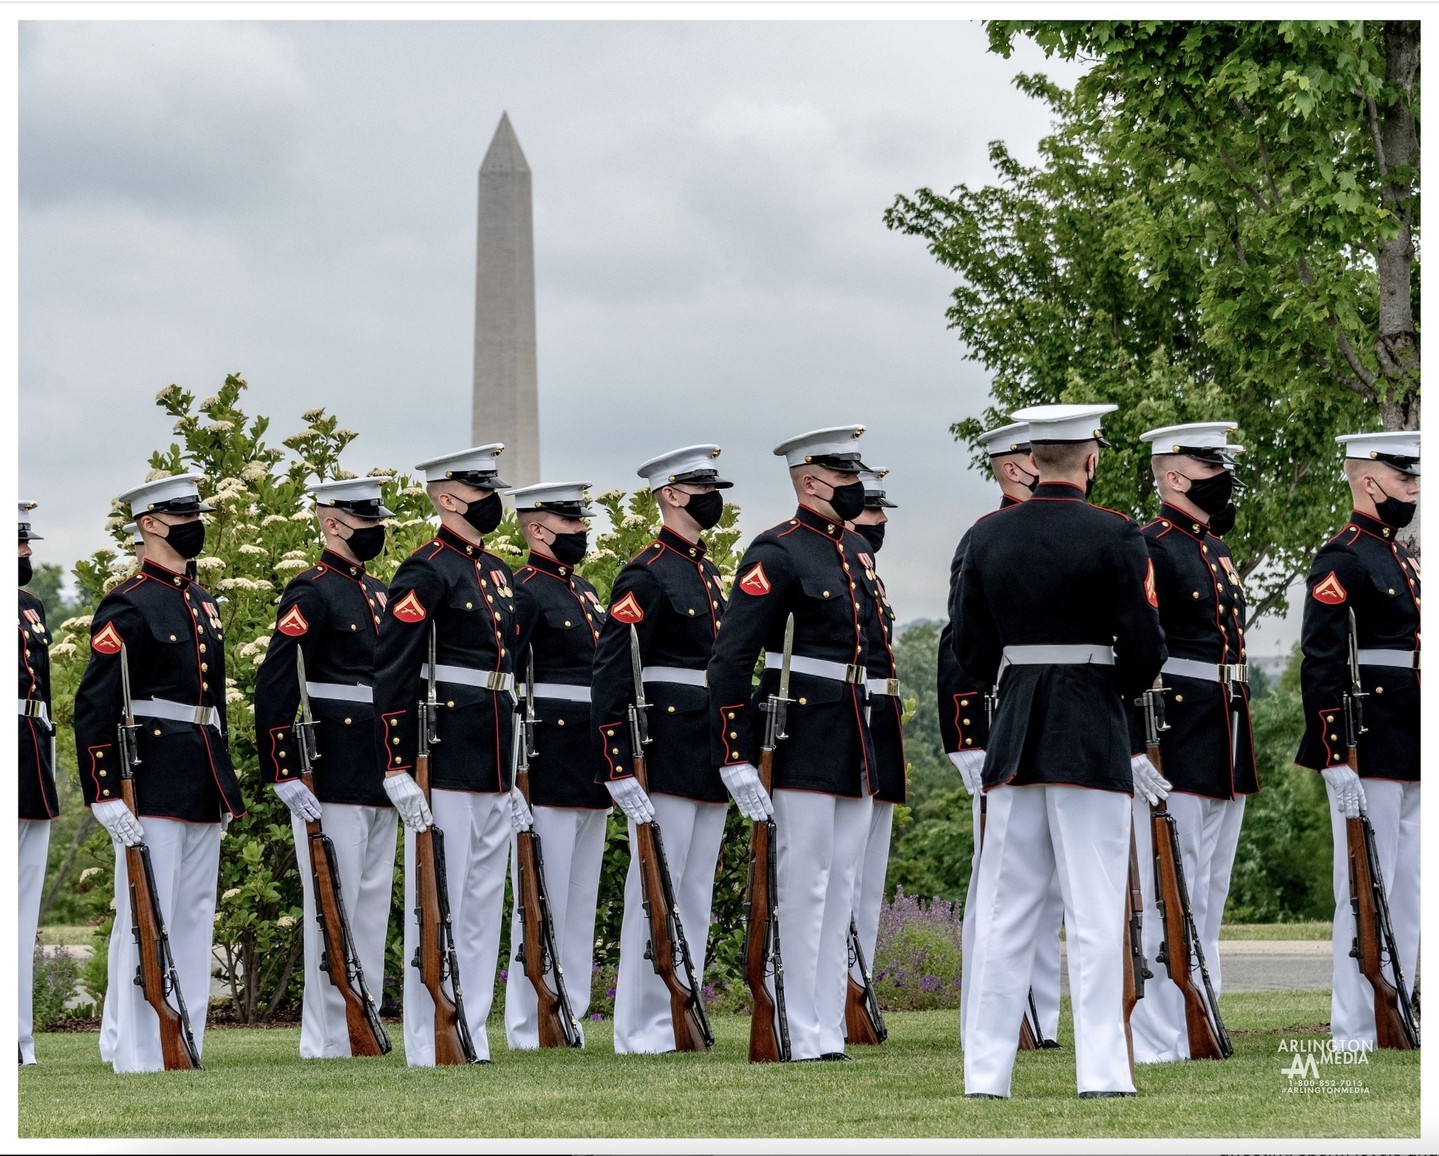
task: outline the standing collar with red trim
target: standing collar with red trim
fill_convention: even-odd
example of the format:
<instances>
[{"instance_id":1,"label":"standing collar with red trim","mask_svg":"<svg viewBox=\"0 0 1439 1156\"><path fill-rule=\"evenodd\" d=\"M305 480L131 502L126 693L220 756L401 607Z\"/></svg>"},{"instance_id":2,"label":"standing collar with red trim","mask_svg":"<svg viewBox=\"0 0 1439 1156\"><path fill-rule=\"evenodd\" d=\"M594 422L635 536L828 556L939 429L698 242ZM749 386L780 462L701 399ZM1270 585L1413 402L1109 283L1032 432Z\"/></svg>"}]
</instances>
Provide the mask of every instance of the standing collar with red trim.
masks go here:
<instances>
[{"instance_id":1,"label":"standing collar with red trim","mask_svg":"<svg viewBox=\"0 0 1439 1156\"><path fill-rule=\"evenodd\" d=\"M477 543L464 537L442 524L436 535L436 540L468 557L474 557L487 553L483 541Z\"/></svg>"},{"instance_id":2,"label":"standing collar with red trim","mask_svg":"<svg viewBox=\"0 0 1439 1156\"><path fill-rule=\"evenodd\" d=\"M1058 481L1040 482L1031 496L1034 498L1066 500L1088 501L1083 488L1073 483Z\"/></svg>"},{"instance_id":3,"label":"standing collar with red trim","mask_svg":"<svg viewBox=\"0 0 1439 1156\"><path fill-rule=\"evenodd\" d=\"M559 562L554 558L537 553L532 550L528 556L526 565L532 569L558 578L568 582L574 573L574 567Z\"/></svg>"},{"instance_id":4,"label":"standing collar with red trim","mask_svg":"<svg viewBox=\"0 0 1439 1156\"><path fill-rule=\"evenodd\" d=\"M194 580L181 573L177 573L147 558L141 565L140 572L146 576L171 589L182 590L186 589Z\"/></svg>"},{"instance_id":5,"label":"standing collar with red trim","mask_svg":"<svg viewBox=\"0 0 1439 1156\"><path fill-rule=\"evenodd\" d=\"M827 517L810 507L802 503L797 507L796 520L805 526L837 541L843 540L845 532L844 523Z\"/></svg>"},{"instance_id":6,"label":"standing collar with red trim","mask_svg":"<svg viewBox=\"0 0 1439 1156\"><path fill-rule=\"evenodd\" d=\"M1008 494L1003 494L998 509L1003 510L1023 503L1020 499L1015 498Z\"/></svg>"},{"instance_id":7,"label":"standing collar with red trim","mask_svg":"<svg viewBox=\"0 0 1439 1156\"><path fill-rule=\"evenodd\" d=\"M367 572L364 565L352 562L336 552L327 548L321 553L320 564L329 569L357 580L365 576Z\"/></svg>"},{"instance_id":8,"label":"standing collar with red trim","mask_svg":"<svg viewBox=\"0 0 1439 1156\"><path fill-rule=\"evenodd\" d=\"M1191 515L1167 502L1163 502L1160 507L1159 518L1169 523L1189 536L1202 540L1209 531L1207 522L1202 522Z\"/></svg>"},{"instance_id":9,"label":"standing collar with red trim","mask_svg":"<svg viewBox=\"0 0 1439 1156\"><path fill-rule=\"evenodd\" d=\"M1351 510L1348 521L1350 525L1387 543L1391 543L1396 539L1397 531L1392 527L1377 518L1361 513L1356 510Z\"/></svg>"},{"instance_id":10,"label":"standing collar with red trim","mask_svg":"<svg viewBox=\"0 0 1439 1156\"><path fill-rule=\"evenodd\" d=\"M662 526L659 534L656 540L668 548L687 558L703 558L707 553L707 547L703 540L691 541L667 526Z\"/></svg>"}]
</instances>

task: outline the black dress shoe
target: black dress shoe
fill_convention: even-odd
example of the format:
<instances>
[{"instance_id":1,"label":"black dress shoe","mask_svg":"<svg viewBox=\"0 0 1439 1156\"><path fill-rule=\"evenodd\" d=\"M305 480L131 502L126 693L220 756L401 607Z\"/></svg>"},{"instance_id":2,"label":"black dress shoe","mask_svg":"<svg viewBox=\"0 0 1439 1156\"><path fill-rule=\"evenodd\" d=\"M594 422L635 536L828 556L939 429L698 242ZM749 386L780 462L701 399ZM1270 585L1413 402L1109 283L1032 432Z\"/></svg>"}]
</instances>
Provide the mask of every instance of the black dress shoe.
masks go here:
<instances>
[{"instance_id":1,"label":"black dress shoe","mask_svg":"<svg viewBox=\"0 0 1439 1156\"><path fill-rule=\"evenodd\" d=\"M978 1099L1001 1100L1007 1098L997 1094L978 1092L966 1093L965 1098L974 1099Z\"/></svg>"},{"instance_id":2,"label":"black dress shoe","mask_svg":"<svg viewBox=\"0 0 1439 1156\"><path fill-rule=\"evenodd\" d=\"M830 1062L851 1061L852 1057L843 1052L831 1052L822 1054L819 1058L822 1061Z\"/></svg>"},{"instance_id":3,"label":"black dress shoe","mask_svg":"<svg viewBox=\"0 0 1439 1156\"><path fill-rule=\"evenodd\" d=\"M1043 1049L1057 1049L1062 1046L1058 1040L1054 1039L1045 1039L1041 1041L1040 1046Z\"/></svg>"},{"instance_id":4,"label":"black dress shoe","mask_svg":"<svg viewBox=\"0 0 1439 1156\"><path fill-rule=\"evenodd\" d=\"M1138 1093L1131 1091L1106 1091L1084 1091L1079 1093L1079 1098L1084 1099L1117 1098L1124 1098L1135 1097Z\"/></svg>"}]
</instances>

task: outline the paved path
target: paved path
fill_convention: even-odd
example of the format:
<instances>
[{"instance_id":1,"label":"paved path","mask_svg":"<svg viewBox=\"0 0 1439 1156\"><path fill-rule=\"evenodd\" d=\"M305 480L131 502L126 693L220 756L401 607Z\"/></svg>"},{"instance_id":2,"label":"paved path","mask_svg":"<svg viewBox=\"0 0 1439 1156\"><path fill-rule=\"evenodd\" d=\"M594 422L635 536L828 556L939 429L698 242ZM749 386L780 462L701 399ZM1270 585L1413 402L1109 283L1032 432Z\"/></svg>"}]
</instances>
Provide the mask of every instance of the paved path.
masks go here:
<instances>
[{"instance_id":1,"label":"paved path","mask_svg":"<svg viewBox=\"0 0 1439 1156\"><path fill-rule=\"evenodd\" d=\"M1329 990L1333 970L1330 940L1231 940L1221 940L1220 949L1223 972L1223 989L1224 993L1296 990ZM1067 968L1061 974L1061 994L1068 994Z\"/></svg>"}]
</instances>

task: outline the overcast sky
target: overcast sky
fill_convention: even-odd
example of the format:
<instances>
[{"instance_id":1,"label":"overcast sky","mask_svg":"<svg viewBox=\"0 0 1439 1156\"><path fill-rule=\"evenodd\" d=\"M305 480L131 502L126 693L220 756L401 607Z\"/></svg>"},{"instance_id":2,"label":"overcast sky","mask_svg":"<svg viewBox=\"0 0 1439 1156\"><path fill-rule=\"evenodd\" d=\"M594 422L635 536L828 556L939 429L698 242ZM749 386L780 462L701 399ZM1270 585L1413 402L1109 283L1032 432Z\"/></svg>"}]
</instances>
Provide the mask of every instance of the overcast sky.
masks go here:
<instances>
[{"instance_id":1,"label":"overcast sky","mask_svg":"<svg viewBox=\"0 0 1439 1156\"><path fill-rule=\"evenodd\" d=\"M19 32L19 394L21 429L19 464L21 495L38 500L39 560L69 563L103 545L108 499L144 479L147 455L172 437L153 395L170 381L207 396L233 371L250 382L243 408L272 416L274 442L302 427L301 411L321 404L360 434L343 463L356 472L400 468L470 444L477 169L502 112L507 110L533 172L542 463L545 478L633 489L640 461L681 444L717 442L747 538L790 513L794 498L773 445L814 427L862 422L865 460L891 468L892 524L880 565L901 620L942 615L948 562L960 532L996 500L947 427L985 408L988 379L944 325L954 275L936 264L919 240L886 231L880 218L897 194L990 180L985 148L996 137L1030 160L1049 117L1010 83L1017 71L1041 69L1068 83L1078 71L1023 48L1009 61L987 54L982 26L972 22L27 22Z\"/></svg>"}]
</instances>

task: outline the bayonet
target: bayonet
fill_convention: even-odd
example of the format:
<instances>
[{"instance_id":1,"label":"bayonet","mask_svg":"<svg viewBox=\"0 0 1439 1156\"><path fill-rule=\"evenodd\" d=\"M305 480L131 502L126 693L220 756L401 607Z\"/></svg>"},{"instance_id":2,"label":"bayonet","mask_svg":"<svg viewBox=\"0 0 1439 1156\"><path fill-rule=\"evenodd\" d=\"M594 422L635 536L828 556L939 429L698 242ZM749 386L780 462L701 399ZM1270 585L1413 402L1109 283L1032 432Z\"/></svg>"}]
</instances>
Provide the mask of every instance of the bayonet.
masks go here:
<instances>
[{"instance_id":1,"label":"bayonet","mask_svg":"<svg viewBox=\"0 0 1439 1156\"><path fill-rule=\"evenodd\" d=\"M649 703L645 700L642 676L642 664L639 639L635 625L630 625L630 649L635 698L633 708L630 713L631 731L634 754L639 755L641 747L648 745L652 742L648 732L646 711Z\"/></svg>"},{"instance_id":2,"label":"bayonet","mask_svg":"<svg viewBox=\"0 0 1439 1156\"><path fill-rule=\"evenodd\" d=\"M122 641L119 653L122 699L122 719L118 729L119 744L122 762L126 768L140 765L141 761L138 751L137 735L140 729L134 718L126 646Z\"/></svg>"},{"instance_id":3,"label":"bayonet","mask_svg":"<svg viewBox=\"0 0 1439 1156\"><path fill-rule=\"evenodd\" d=\"M311 709L303 651L296 647L296 662L300 704L300 720L295 727L299 740L299 750L304 773L311 773L314 762L320 758L314 731L316 724Z\"/></svg>"}]
</instances>

